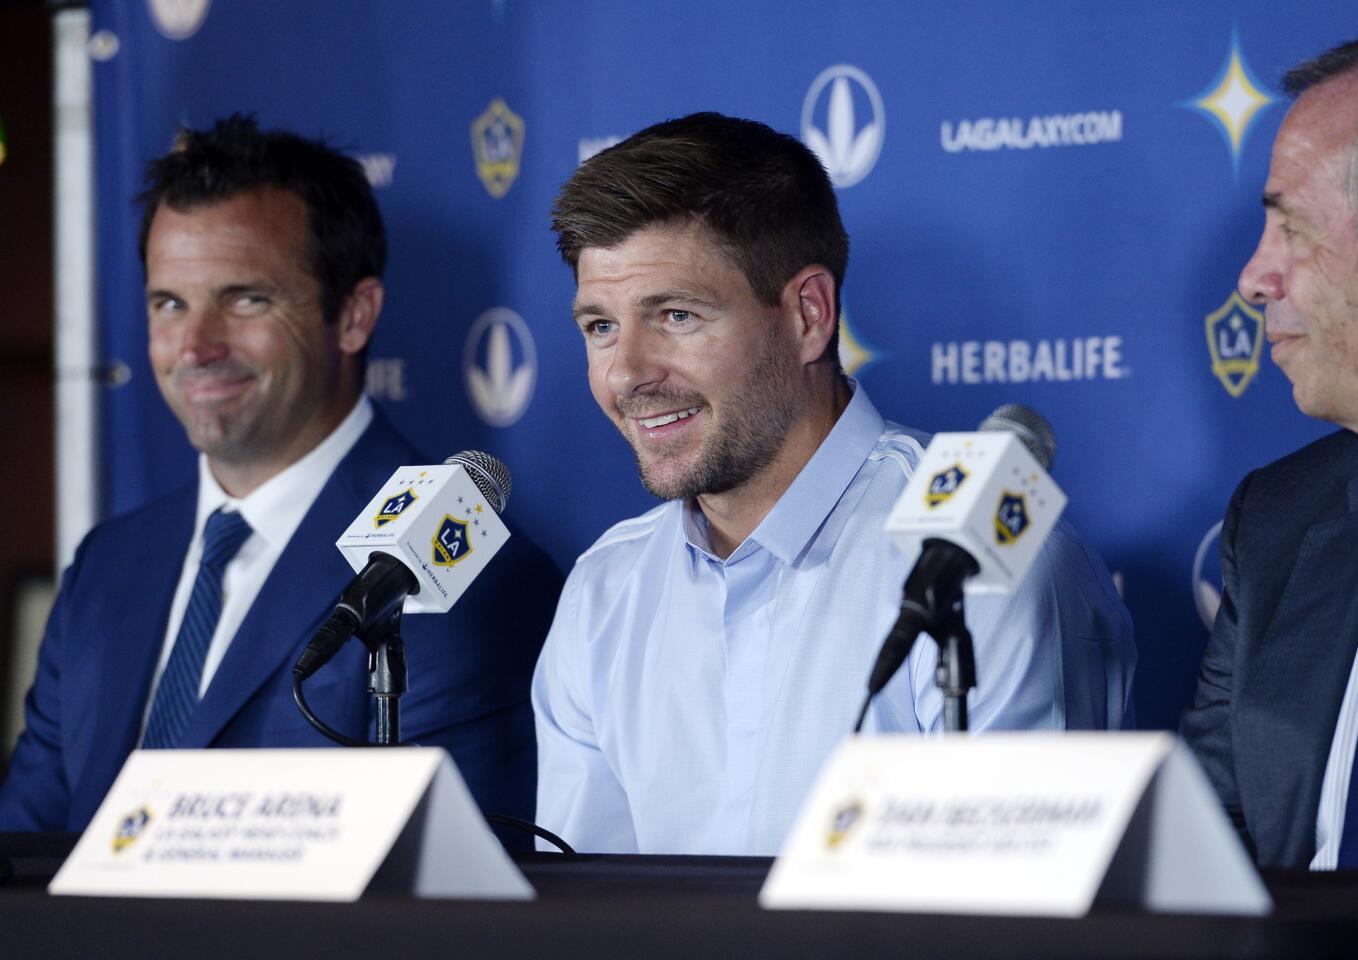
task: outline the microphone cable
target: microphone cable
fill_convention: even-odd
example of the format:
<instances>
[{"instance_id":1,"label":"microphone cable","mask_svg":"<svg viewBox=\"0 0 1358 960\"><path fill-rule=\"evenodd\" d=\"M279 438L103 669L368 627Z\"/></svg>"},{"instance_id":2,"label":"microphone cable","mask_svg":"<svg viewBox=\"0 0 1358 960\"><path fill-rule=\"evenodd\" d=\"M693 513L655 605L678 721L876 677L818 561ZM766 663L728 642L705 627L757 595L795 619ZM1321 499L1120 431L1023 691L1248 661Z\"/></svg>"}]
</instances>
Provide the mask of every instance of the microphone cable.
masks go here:
<instances>
[{"instance_id":1,"label":"microphone cable","mask_svg":"<svg viewBox=\"0 0 1358 960\"><path fill-rule=\"evenodd\" d=\"M332 728L313 713L306 701L302 690L303 676L300 672L294 672L292 685L294 700L305 718L317 731L336 743L348 747L369 747L373 744L353 738ZM563 839L554 833L532 822L508 815L484 812L483 815L487 822L513 828L540 838L556 846L562 854L573 855L577 852Z\"/></svg>"},{"instance_id":2,"label":"microphone cable","mask_svg":"<svg viewBox=\"0 0 1358 960\"><path fill-rule=\"evenodd\" d=\"M910 653L920 633L928 629L932 622L932 614L928 609L910 597L907 587L907 595L903 598L900 612L880 650L867 686L867 691L852 732L856 734L860 733L871 703L875 697L886 685Z\"/></svg>"},{"instance_id":3,"label":"microphone cable","mask_svg":"<svg viewBox=\"0 0 1358 960\"><path fill-rule=\"evenodd\" d=\"M365 747L374 745L365 741L361 741L348 736L330 727L315 714L306 702L302 687L306 674L300 669L295 669L292 678L292 689L294 700L305 719L320 733L334 742L344 746L353 747Z\"/></svg>"},{"instance_id":4,"label":"microphone cable","mask_svg":"<svg viewBox=\"0 0 1358 960\"><path fill-rule=\"evenodd\" d=\"M549 830L529 821L503 814L485 813L484 817L489 823L502 825L526 832L552 843L565 855L575 855L576 851L563 839Z\"/></svg>"}]
</instances>

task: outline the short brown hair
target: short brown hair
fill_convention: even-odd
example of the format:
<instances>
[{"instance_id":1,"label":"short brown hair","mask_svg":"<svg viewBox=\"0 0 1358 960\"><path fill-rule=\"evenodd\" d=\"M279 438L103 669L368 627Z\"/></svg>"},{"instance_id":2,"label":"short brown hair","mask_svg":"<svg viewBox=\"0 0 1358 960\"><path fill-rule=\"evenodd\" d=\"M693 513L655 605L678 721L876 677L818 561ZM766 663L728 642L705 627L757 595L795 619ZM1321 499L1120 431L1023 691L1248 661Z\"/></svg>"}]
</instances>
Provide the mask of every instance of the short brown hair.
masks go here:
<instances>
[{"instance_id":1,"label":"short brown hair","mask_svg":"<svg viewBox=\"0 0 1358 960\"><path fill-rule=\"evenodd\" d=\"M562 257L575 271L583 248L613 248L644 227L690 220L701 222L719 238L728 255L744 274L756 297L769 305L777 304L783 287L800 269L818 262L829 269L835 280L836 310L848 260L848 240L829 178L813 153L794 138L758 122L705 111L653 125L588 159L563 186L552 209L552 225ZM837 335L827 349L837 358Z\"/></svg>"}]
</instances>

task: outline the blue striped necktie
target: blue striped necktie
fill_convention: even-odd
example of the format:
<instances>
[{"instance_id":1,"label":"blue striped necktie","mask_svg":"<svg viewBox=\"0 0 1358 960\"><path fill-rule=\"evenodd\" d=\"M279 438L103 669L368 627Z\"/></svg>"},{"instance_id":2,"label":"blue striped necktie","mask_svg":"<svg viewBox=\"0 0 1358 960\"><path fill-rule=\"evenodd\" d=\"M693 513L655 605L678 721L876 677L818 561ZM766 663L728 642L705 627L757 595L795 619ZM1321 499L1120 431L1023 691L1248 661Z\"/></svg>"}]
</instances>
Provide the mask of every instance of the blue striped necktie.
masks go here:
<instances>
[{"instance_id":1,"label":"blue striped necktie","mask_svg":"<svg viewBox=\"0 0 1358 960\"><path fill-rule=\"evenodd\" d=\"M179 744L197 706L204 661L222 610L222 581L225 568L252 532L248 522L237 512L228 513L219 508L208 519L205 526L201 562L172 651L155 694L142 744L145 749L174 748Z\"/></svg>"}]
</instances>

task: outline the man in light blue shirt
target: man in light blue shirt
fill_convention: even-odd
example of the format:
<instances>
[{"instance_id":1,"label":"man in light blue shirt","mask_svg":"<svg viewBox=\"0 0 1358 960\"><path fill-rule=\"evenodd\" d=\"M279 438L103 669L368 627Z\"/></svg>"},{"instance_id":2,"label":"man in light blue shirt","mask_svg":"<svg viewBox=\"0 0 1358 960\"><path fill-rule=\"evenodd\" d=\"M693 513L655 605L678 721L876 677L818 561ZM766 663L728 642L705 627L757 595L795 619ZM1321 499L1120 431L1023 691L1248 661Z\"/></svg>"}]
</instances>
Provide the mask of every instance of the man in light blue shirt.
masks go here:
<instances>
[{"instance_id":1,"label":"man in light blue shirt","mask_svg":"<svg viewBox=\"0 0 1358 960\"><path fill-rule=\"evenodd\" d=\"M592 393L633 449L644 485L668 503L612 528L578 559L564 592L532 686L539 745L538 822L584 851L756 855L776 854L825 757L852 727L877 650L896 617L909 564L882 532L883 522L919 460L926 437L883 420L862 387L846 378L837 360L838 302L849 247L832 188L815 157L794 139L752 121L700 114L650 127L586 162L565 185L553 211L558 246L577 276L575 317L585 339ZM969 701L972 729L1117 728L1126 715L1134 656L1129 619L1100 561L1060 525L1017 595L968 600L979 682ZM942 698L933 684L934 644L924 640L869 710L868 730L933 732L942 726Z\"/></svg>"}]
</instances>

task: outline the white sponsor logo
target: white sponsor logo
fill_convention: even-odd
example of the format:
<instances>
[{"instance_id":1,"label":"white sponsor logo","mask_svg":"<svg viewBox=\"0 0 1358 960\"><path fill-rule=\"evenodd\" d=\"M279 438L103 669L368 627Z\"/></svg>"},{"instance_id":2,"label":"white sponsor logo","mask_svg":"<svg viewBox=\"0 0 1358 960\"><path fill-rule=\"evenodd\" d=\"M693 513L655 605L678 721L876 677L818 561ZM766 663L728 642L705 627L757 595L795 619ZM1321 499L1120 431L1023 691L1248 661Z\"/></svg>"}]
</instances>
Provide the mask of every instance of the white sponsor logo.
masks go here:
<instances>
[{"instance_id":1,"label":"white sponsor logo","mask_svg":"<svg viewBox=\"0 0 1358 960\"><path fill-rule=\"evenodd\" d=\"M578 144L578 163L583 163L601 151L622 141L619 136L603 136L605 137L582 138Z\"/></svg>"},{"instance_id":2,"label":"white sponsor logo","mask_svg":"<svg viewBox=\"0 0 1358 960\"><path fill-rule=\"evenodd\" d=\"M849 187L863 180L873 168L880 154L885 132L885 114L880 93L870 77L856 66L840 64L826 69L814 80L804 100L801 122L802 141L818 157L836 187ZM871 118L860 127L854 96L855 89L860 90L870 108ZM822 129L816 123L821 101L825 102L825 125Z\"/></svg>"},{"instance_id":3,"label":"white sponsor logo","mask_svg":"<svg viewBox=\"0 0 1358 960\"><path fill-rule=\"evenodd\" d=\"M1123 114L1115 110L1044 116L1001 118L992 117L941 123L940 134L942 147L946 152L981 151L1082 146L1121 141L1123 136Z\"/></svg>"},{"instance_id":4,"label":"white sponsor logo","mask_svg":"<svg viewBox=\"0 0 1358 960\"><path fill-rule=\"evenodd\" d=\"M358 154L353 157L363 167L365 175L370 184L375 188L391 186L394 178L394 170L397 160L395 154L385 153L372 153L370 154Z\"/></svg>"},{"instance_id":5,"label":"white sponsor logo","mask_svg":"<svg viewBox=\"0 0 1358 960\"><path fill-rule=\"evenodd\" d=\"M464 376L469 396L479 416L489 425L507 428L520 419L531 401L535 384L537 363L535 344L528 326L518 314L508 308L496 307L485 312L474 322L468 335L464 351Z\"/></svg>"},{"instance_id":6,"label":"white sponsor logo","mask_svg":"<svg viewBox=\"0 0 1358 960\"><path fill-rule=\"evenodd\" d=\"M1131 372L1122 366L1122 336L1090 336L1086 337L1028 340L941 342L933 343L931 351L931 372L933 385L1042 382L1124 378Z\"/></svg>"},{"instance_id":7,"label":"white sponsor logo","mask_svg":"<svg viewBox=\"0 0 1358 960\"><path fill-rule=\"evenodd\" d=\"M1196 552L1193 565L1193 591L1196 607L1202 621L1209 631L1211 630L1221 603L1221 584L1218 570L1215 580L1207 573L1209 561L1217 561L1217 549L1223 524L1219 520L1205 535Z\"/></svg>"},{"instance_id":8,"label":"white sponsor logo","mask_svg":"<svg viewBox=\"0 0 1358 960\"><path fill-rule=\"evenodd\" d=\"M207 15L211 0L148 0L148 6L157 30L165 37L172 40L183 40L193 36L200 28Z\"/></svg>"}]
</instances>

